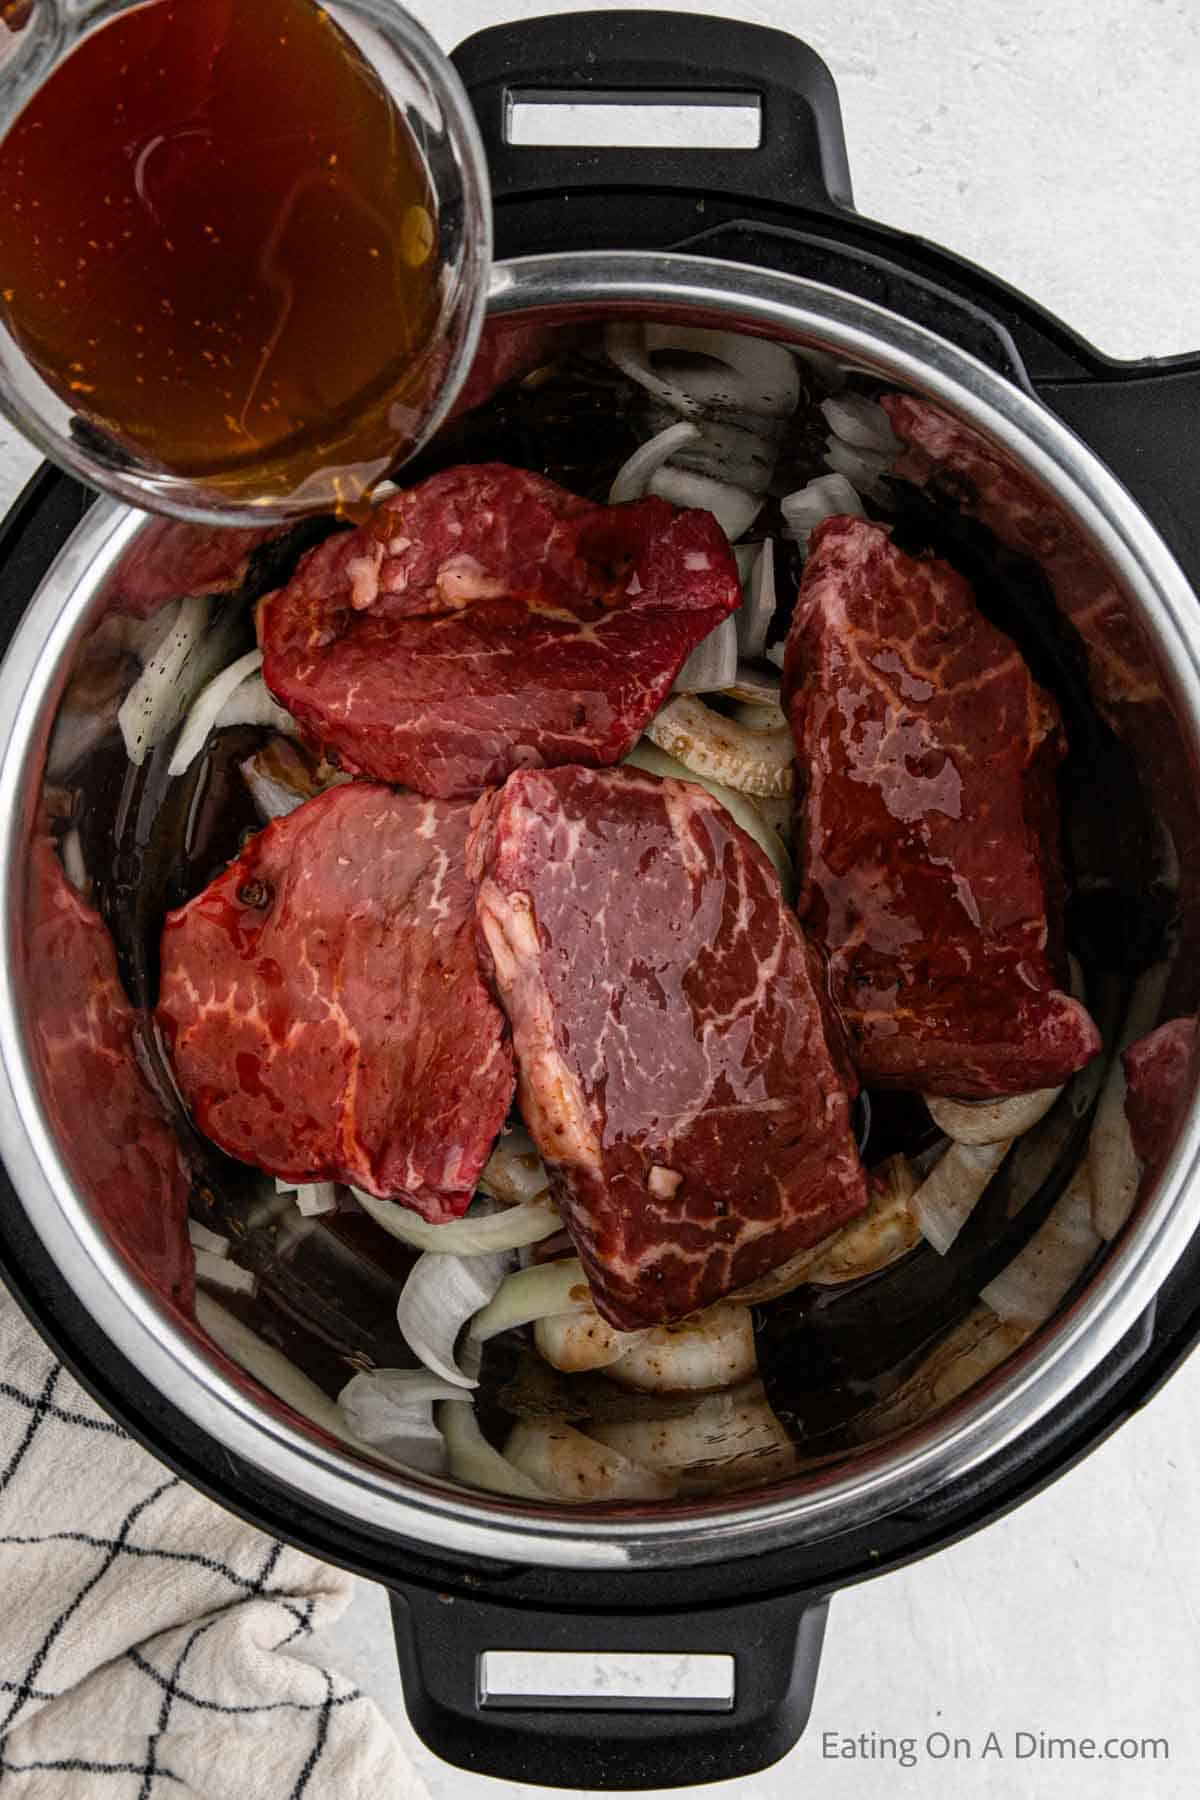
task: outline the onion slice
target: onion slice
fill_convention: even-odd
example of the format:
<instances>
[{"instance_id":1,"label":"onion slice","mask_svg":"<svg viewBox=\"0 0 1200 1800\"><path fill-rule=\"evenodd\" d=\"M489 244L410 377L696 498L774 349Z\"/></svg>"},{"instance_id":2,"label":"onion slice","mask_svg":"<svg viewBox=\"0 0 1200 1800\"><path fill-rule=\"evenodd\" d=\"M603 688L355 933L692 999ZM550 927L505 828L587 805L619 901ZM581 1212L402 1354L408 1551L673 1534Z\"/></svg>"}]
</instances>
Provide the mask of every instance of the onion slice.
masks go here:
<instances>
[{"instance_id":1,"label":"onion slice","mask_svg":"<svg viewBox=\"0 0 1200 1800\"><path fill-rule=\"evenodd\" d=\"M735 822L763 851L776 869L786 899L790 900L794 891L794 878L791 862L782 839L751 798L719 782L701 776L644 738L625 759L626 764L665 778L692 782L702 787L727 810Z\"/></svg>"},{"instance_id":2,"label":"onion slice","mask_svg":"<svg viewBox=\"0 0 1200 1800\"><path fill-rule=\"evenodd\" d=\"M433 1417L434 1401L461 1398L461 1390L424 1370L388 1369L357 1373L342 1390L337 1400L357 1441L385 1453L392 1459L422 1472L439 1474L445 1471L447 1460L444 1438Z\"/></svg>"},{"instance_id":3,"label":"onion slice","mask_svg":"<svg viewBox=\"0 0 1200 1800\"><path fill-rule=\"evenodd\" d=\"M1033 1329L1048 1320L1104 1243L1091 1221L1093 1200L1089 1167L1083 1163L1045 1221L1014 1260L981 1291L980 1297L1005 1323L1018 1323Z\"/></svg>"},{"instance_id":4,"label":"onion slice","mask_svg":"<svg viewBox=\"0 0 1200 1800\"><path fill-rule=\"evenodd\" d=\"M774 540L768 536L763 542L745 585L745 596L742 605L734 616L741 653L747 659L759 658L764 654L771 624L777 608Z\"/></svg>"},{"instance_id":5,"label":"onion slice","mask_svg":"<svg viewBox=\"0 0 1200 1800\"><path fill-rule=\"evenodd\" d=\"M736 1485L739 1477L749 1480L767 1480L793 1466L796 1454L788 1433L770 1406L759 1380L737 1390L703 1396L689 1411L660 1418L588 1423L588 1436L646 1468L666 1474L707 1476L715 1485Z\"/></svg>"},{"instance_id":6,"label":"onion slice","mask_svg":"<svg viewBox=\"0 0 1200 1800\"><path fill-rule=\"evenodd\" d=\"M672 456L679 448L700 438L700 429L689 421L679 421L669 426L639 446L619 469L611 485L608 498L611 505L638 500L645 493L650 479Z\"/></svg>"},{"instance_id":7,"label":"onion slice","mask_svg":"<svg viewBox=\"0 0 1200 1800\"><path fill-rule=\"evenodd\" d=\"M464 1347L461 1365L454 1354L461 1328L478 1314L489 1312L497 1292L502 1290L511 1262L510 1252L466 1257L426 1252L419 1258L408 1276L397 1303L397 1324L407 1344L425 1367L453 1385L465 1388L477 1387L480 1362L479 1342L469 1337Z\"/></svg>"},{"instance_id":8,"label":"onion slice","mask_svg":"<svg viewBox=\"0 0 1200 1800\"><path fill-rule=\"evenodd\" d=\"M923 1235L940 1255L946 1255L1008 1151L1011 1140L977 1145L952 1142L913 1197L912 1208Z\"/></svg>"},{"instance_id":9,"label":"onion slice","mask_svg":"<svg viewBox=\"0 0 1200 1800\"><path fill-rule=\"evenodd\" d=\"M435 1225L394 1201L382 1200L357 1189L351 1189L360 1205L379 1226L401 1242L431 1255L474 1257L517 1249L542 1241L560 1228L559 1210L547 1192L501 1211L484 1212L476 1205L462 1218Z\"/></svg>"},{"instance_id":10,"label":"onion slice","mask_svg":"<svg viewBox=\"0 0 1200 1800\"><path fill-rule=\"evenodd\" d=\"M785 521L785 534L806 549L812 530L826 518L837 516L866 517L860 495L845 475L835 473L810 480L804 487L780 499L780 509Z\"/></svg>"},{"instance_id":11,"label":"onion slice","mask_svg":"<svg viewBox=\"0 0 1200 1800\"><path fill-rule=\"evenodd\" d=\"M1154 1028L1161 1012L1170 966L1165 960L1148 968L1136 982L1097 1107L1087 1155L1092 1187L1093 1223L1100 1236L1109 1242L1117 1235L1132 1212L1140 1180L1140 1166L1134 1149L1125 1110L1126 1084L1121 1052Z\"/></svg>"},{"instance_id":12,"label":"onion slice","mask_svg":"<svg viewBox=\"0 0 1200 1800\"><path fill-rule=\"evenodd\" d=\"M820 408L833 435L846 444L859 449L872 451L894 459L903 447L893 431L887 413L879 403L856 393L845 393L820 401Z\"/></svg>"},{"instance_id":13,"label":"onion slice","mask_svg":"<svg viewBox=\"0 0 1200 1800\"><path fill-rule=\"evenodd\" d=\"M195 1296L195 1315L199 1325L225 1354L289 1407L332 1435L345 1440L350 1436L345 1418L337 1404L278 1350L260 1337L201 1289Z\"/></svg>"},{"instance_id":14,"label":"onion slice","mask_svg":"<svg viewBox=\"0 0 1200 1800\"><path fill-rule=\"evenodd\" d=\"M608 1377L623 1386L641 1392L711 1391L736 1386L753 1376L757 1369L757 1354L751 1313L747 1306L719 1303L678 1323L654 1327L639 1335L640 1341L607 1367Z\"/></svg>"},{"instance_id":15,"label":"onion slice","mask_svg":"<svg viewBox=\"0 0 1200 1800\"><path fill-rule=\"evenodd\" d=\"M480 1345L504 1331L533 1322L539 1318L583 1310L592 1306L591 1292L581 1264L576 1257L556 1262L530 1265L507 1276L489 1300L471 1321L469 1343Z\"/></svg>"},{"instance_id":16,"label":"onion slice","mask_svg":"<svg viewBox=\"0 0 1200 1800\"><path fill-rule=\"evenodd\" d=\"M188 663L194 661L207 629L211 610L209 601L202 596L183 599L168 617L163 632L118 711L118 723L129 759L137 767L174 726L186 706L190 690L183 680Z\"/></svg>"},{"instance_id":17,"label":"onion slice","mask_svg":"<svg viewBox=\"0 0 1200 1800\"><path fill-rule=\"evenodd\" d=\"M929 1095L923 1096L931 1118L941 1131L957 1143L978 1146L1008 1141L1027 1132L1045 1116L1063 1090L1060 1086L1009 1096L978 1101L964 1101Z\"/></svg>"},{"instance_id":18,"label":"onion slice","mask_svg":"<svg viewBox=\"0 0 1200 1800\"><path fill-rule=\"evenodd\" d=\"M670 1477L642 1466L616 1448L610 1447L558 1420L525 1419L517 1422L505 1445L504 1458L544 1491L562 1500L579 1503L612 1500L652 1500L670 1498L676 1489Z\"/></svg>"},{"instance_id":19,"label":"onion slice","mask_svg":"<svg viewBox=\"0 0 1200 1800\"><path fill-rule=\"evenodd\" d=\"M646 737L696 775L748 794L783 795L793 791L794 752L790 729L767 733L753 731L708 707L694 696L680 696L668 701L646 727Z\"/></svg>"},{"instance_id":20,"label":"onion slice","mask_svg":"<svg viewBox=\"0 0 1200 1800\"><path fill-rule=\"evenodd\" d=\"M748 1305L766 1303L809 1283L829 1285L875 1272L896 1260L914 1246L920 1235L911 1204L918 1184L912 1167L905 1156L896 1154L873 1171L867 1208L855 1219L815 1245L805 1248L755 1281L735 1291L728 1299Z\"/></svg>"},{"instance_id":21,"label":"onion slice","mask_svg":"<svg viewBox=\"0 0 1200 1800\"><path fill-rule=\"evenodd\" d=\"M212 1230L198 1221L188 1218L188 1232L190 1241L195 1249L205 1251L215 1258L224 1259L228 1257L231 1245L229 1238Z\"/></svg>"},{"instance_id":22,"label":"onion slice","mask_svg":"<svg viewBox=\"0 0 1200 1800\"><path fill-rule=\"evenodd\" d=\"M726 689L736 678L738 666L738 646L736 616L732 614L723 620L689 653L673 684L671 692L686 694L715 693Z\"/></svg>"},{"instance_id":23,"label":"onion slice","mask_svg":"<svg viewBox=\"0 0 1200 1800\"><path fill-rule=\"evenodd\" d=\"M479 1427L473 1405L464 1394L453 1401L444 1401L437 1406L436 1421L442 1433L448 1458L448 1472L457 1480L485 1491L527 1500L544 1501L552 1497L527 1474L515 1467L485 1439Z\"/></svg>"},{"instance_id":24,"label":"onion slice","mask_svg":"<svg viewBox=\"0 0 1200 1800\"><path fill-rule=\"evenodd\" d=\"M514 1127L502 1133L480 1175L479 1185L482 1190L510 1206L531 1200L547 1192L548 1176L538 1151L523 1127Z\"/></svg>"},{"instance_id":25,"label":"onion slice","mask_svg":"<svg viewBox=\"0 0 1200 1800\"><path fill-rule=\"evenodd\" d=\"M648 491L679 507L706 510L713 515L728 539L732 542L743 536L753 523L763 505L763 496L695 471L676 468L667 465L659 468L647 484Z\"/></svg>"},{"instance_id":26,"label":"onion slice","mask_svg":"<svg viewBox=\"0 0 1200 1800\"><path fill-rule=\"evenodd\" d=\"M611 1366L639 1344L647 1333L640 1331L621 1331L613 1327L590 1305L573 1312L542 1316L534 1324L534 1342L539 1355L553 1367L564 1373L581 1373Z\"/></svg>"},{"instance_id":27,"label":"onion slice","mask_svg":"<svg viewBox=\"0 0 1200 1800\"><path fill-rule=\"evenodd\" d=\"M209 681L196 698L185 720L169 764L168 773L173 779L182 775L201 752L226 702L246 679L261 668L263 657L261 649L254 648L236 660Z\"/></svg>"},{"instance_id":28,"label":"onion slice","mask_svg":"<svg viewBox=\"0 0 1200 1800\"><path fill-rule=\"evenodd\" d=\"M258 1281L253 1272L229 1260L227 1255L221 1255L202 1247L194 1247L195 1276L197 1280L215 1288L251 1297L257 1293Z\"/></svg>"}]
</instances>

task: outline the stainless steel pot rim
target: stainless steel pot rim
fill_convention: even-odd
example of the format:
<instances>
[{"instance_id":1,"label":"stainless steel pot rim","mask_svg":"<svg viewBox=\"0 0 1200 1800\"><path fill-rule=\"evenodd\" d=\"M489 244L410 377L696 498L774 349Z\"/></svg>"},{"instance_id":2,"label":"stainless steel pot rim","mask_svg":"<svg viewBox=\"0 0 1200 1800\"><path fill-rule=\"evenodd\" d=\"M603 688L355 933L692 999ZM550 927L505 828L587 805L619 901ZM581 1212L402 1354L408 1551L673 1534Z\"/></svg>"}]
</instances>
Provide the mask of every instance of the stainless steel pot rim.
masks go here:
<instances>
[{"instance_id":1,"label":"stainless steel pot rim","mask_svg":"<svg viewBox=\"0 0 1200 1800\"><path fill-rule=\"evenodd\" d=\"M14 961L30 811L49 708L100 585L145 522L144 516L109 501L97 505L54 563L17 632L0 676L0 874L6 950L0 969L0 1144L11 1179L45 1247L107 1338L194 1425L312 1505L371 1530L464 1556L550 1566L619 1570L726 1560L829 1537L915 1503L986 1463L1075 1390L1145 1313L1200 1221L1194 1178L1200 1165L1200 1111L1193 1110L1153 1198L1068 1316L1017 1355L978 1392L901 1439L805 1479L802 1487L758 1490L732 1500L608 1517L550 1506L539 1510L416 1477L406 1482L337 1454L248 1401L142 1291L80 1202L42 1112L21 1033ZM1073 515L1136 600L1193 737L1200 717L1200 646L1192 638L1197 603L1186 578L1136 502L1091 451L1045 409L982 363L899 315L818 284L757 268L680 255L621 251L532 257L495 266L489 299L490 317L617 310L635 314L680 309L827 349L949 407L1021 462Z\"/></svg>"}]
</instances>

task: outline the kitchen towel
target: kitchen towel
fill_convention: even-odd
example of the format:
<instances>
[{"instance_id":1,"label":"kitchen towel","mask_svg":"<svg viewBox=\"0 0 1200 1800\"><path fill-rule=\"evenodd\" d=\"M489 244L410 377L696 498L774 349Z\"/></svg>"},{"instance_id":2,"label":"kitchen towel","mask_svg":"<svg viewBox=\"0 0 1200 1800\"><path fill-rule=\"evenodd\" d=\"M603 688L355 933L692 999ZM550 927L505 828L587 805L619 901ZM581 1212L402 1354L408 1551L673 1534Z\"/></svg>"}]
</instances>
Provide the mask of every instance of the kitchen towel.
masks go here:
<instances>
[{"instance_id":1,"label":"kitchen towel","mask_svg":"<svg viewBox=\"0 0 1200 1800\"><path fill-rule=\"evenodd\" d=\"M0 1795L20 1800L392 1800L421 1800L425 1788L377 1707L344 1679L299 1658L294 1650L347 1608L352 1578L262 1534L191 1489L114 1424L61 1366L0 1287Z\"/></svg>"}]
</instances>

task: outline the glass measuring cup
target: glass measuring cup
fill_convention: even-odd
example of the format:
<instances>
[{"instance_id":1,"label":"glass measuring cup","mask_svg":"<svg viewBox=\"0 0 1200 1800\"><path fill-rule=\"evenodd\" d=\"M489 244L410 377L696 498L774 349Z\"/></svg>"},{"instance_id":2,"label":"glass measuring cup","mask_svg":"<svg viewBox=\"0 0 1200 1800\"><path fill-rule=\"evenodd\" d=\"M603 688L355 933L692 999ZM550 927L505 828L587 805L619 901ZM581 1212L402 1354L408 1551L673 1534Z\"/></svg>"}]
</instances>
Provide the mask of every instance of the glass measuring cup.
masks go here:
<instances>
[{"instance_id":1,"label":"glass measuring cup","mask_svg":"<svg viewBox=\"0 0 1200 1800\"><path fill-rule=\"evenodd\" d=\"M425 443L450 407L470 366L481 326L491 245L486 161L458 75L423 28L390 0L85 0L0 0L0 410L52 460L94 486L149 509L211 524L277 523L319 510L352 509L397 462Z\"/></svg>"}]
</instances>

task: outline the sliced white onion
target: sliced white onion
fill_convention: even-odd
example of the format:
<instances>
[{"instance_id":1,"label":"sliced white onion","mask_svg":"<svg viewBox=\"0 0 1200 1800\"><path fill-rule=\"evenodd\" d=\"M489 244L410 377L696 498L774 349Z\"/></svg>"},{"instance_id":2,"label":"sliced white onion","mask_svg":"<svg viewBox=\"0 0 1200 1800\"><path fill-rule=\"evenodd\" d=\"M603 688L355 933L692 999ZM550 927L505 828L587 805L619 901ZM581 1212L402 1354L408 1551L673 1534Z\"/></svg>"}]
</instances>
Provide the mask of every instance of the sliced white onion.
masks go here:
<instances>
[{"instance_id":1,"label":"sliced white onion","mask_svg":"<svg viewBox=\"0 0 1200 1800\"><path fill-rule=\"evenodd\" d=\"M1030 1328L1016 1321L1002 1322L990 1307L981 1303L937 1345L931 1354L881 1407L867 1414L856 1428L856 1435L869 1439L926 1419L997 1369L1030 1336Z\"/></svg>"},{"instance_id":2,"label":"sliced white onion","mask_svg":"<svg viewBox=\"0 0 1200 1800\"><path fill-rule=\"evenodd\" d=\"M688 470L664 466L658 469L647 484L648 491L681 508L695 508L710 511L731 543L741 537L750 528L761 509L763 497L726 482Z\"/></svg>"},{"instance_id":3,"label":"sliced white onion","mask_svg":"<svg viewBox=\"0 0 1200 1800\"><path fill-rule=\"evenodd\" d=\"M565 1373L580 1373L610 1366L636 1346L647 1333L640 1331L627 1332L618 1330L601 1317L594 1307L589 1305L574 1312L544 1316L535 1321L534 1340L537 1351L551 1366Z\"/></svg>"},{"instance_id":4,"label":"sliced white onion","mask_svg":"<svg viewBox=\"0 0 1200 1800\"><path fill-rule=\"evenodd\" d=\"M519 1420L505 1445L504 1459L531 1479L539 1488L563 1500L580 1503L613 1500L654 1500L672 1497L676 1486L669 1477L642 1467L618 1450L598 1442L564 1422L546 1420Z\"/></svg>"},{"instance_id":5,"label":"sliced white onion","mask_svg":"<svg viewBox=\"0 0 1200 1800\"><path fill-rule=\"evenodd\" d=\"M252 1296L258 1292L258 1278L250 1271L220 1255L197 1246L194 1250L195 1275L197 1280L215 1288L234 1293Z\"/></svg>"},{"instance_id":6,"label":"sliced white onion","mask_svg":"<svg viewBox=\"0 0 1200 1800\"><path fill-rule=\"evenodd\" d=\"M83 853L81 839L78 828L72 827L61 840L60 850L62 865L68 880L77 891L86 896L90 890L91 884Z\"/></svg>"},{"instance_id":7,"label":"sliced white onion","mask_svg":"<svg viewBox=\"0 0 1200 1800\"><path fill-rule=\"evenodd\" d=\"M760 658L764 653L771 624L777 608L774 539L766 538L751 568L742 605L735 615L738 643L742 656L748 659Z\"/></svg>"},{"instance_id":8,"label":"sliced white onion","mask_svg":"<svg viewBox=\"0 0 1200 1800\"><path fill-rule=\"evenodd\" d=\"M464 1394L456 1400L443 1402L437 1406L436 1421L442 1432L448 1458L448 1472L457 1480L485 1491L527 1500L545 1500L552 1497L529 1476L515 1467L485 1439L479 1427L473 1405Z\"/></svg>"},{"instance_id":9,"label":"sliced white onion","mask_svg":"<svg viewBox=\"0 0 1200 1800\"><path fill-rule=\"evenodd\" d=\"M1002 1320L1035 1327L1048 1320L1104 1242L1093 1226L1091 1216L1093 1200L1089 1170L1083 1164L1047 1218L1015 1259L979 1295Z\"/></svg>"},{"instance_id":10,"label":"sliced white onion","mask_svg":"<svg viewBox=\"0 0 1200 1800\"><path fill-rule=\"evenodd\" d=\"M645 494L651 476L672 457L680 447L700 438L700 430L695 424L680 420L663 430L638 447L617 472L609 491L609 504L617 504L637 500Z\"/></svg>"},{"instance_id":11,"label":"sliced white onion","mask_svg":"<svg viewBox=\"0 0 1200 1800\"><path fill-rule=\"evenodd\" d=\"M736 699L741 703L734 711L735 719L750 732L774 732L783 730L788 722L780 704L781 692L780 676L773 670L741 663L731 683L723 691L725 697Z\"/></svg>"},{"instance_id":12,"label":"sliced white onion","mask_svg":"<svg viewBox=\"0 0 1200 1800\"><path fill-rule=\"evenodd\" d=\"M1155 1027L1161 1011L1171 965L1163 961L1146 970L1136 982L1097 1107L1088 1148L1088 1160L1093 1196L1093 1223L1101 1237L1110 1242L1122 1228L1133 1209L1141 1174L1125 1111L1126 1081L1120 1053Z\"/></svg>"},{"instance_id":13,"label":"sliced white onion","mask_svg":"<svg viewBox=\"0 0 1200 1800\"><path fill-rule=\"evenodd\" d=\"M768 647L764 653L765 659L773 664L782 671L785 667L786 655L786 643L783 639Z\"/></svg>"},{"instance_id":14,"label":"sliced white onion","mask_svg":"<svg viewBox=\"0 0 1200 1800\"><path fill-rule=\"evenodd\" d=\"M348 1437L347 1422L338 1405L280 1352L204 1292L198 1290L195 1300L195 1316L201 1327L225 1354L288 1406L331 1434L343 1439Z\"/></svg>"},{"instance_id":15,"label":"sliced white onion","mask_svg":"<svg viewBox=\"0 0 1200 1800\"><path fill-rule=\"evenodd\" d=\"M188 1223L189 1240L195 1249L204 1251L214 1258L223 1259L228 1258L231 1246L228 1238L212 1230L198 1221L189 1218Z\"/></svg>"},{"instance_id":16,"label":"sliced white onion","mask_svg":"<svg viewBox=\"0 0 1200 1800\"><path fill-rule=\"evenodd\" d=\"M1010 1139L999 1142L976 1145L952 1142L921 1185L912 1200L912 1208L923 1235L940 1255L946 1255L1008 1151Z\"/></svg>"},{"instance_id":17,"label":"sliced white onion","mask_svg":"<svg viewBox=\"0 0 1200 1800\"><path fill-rule=\"evenodd\" d=\"M215 656L222 656L227 635L219 630L208 631L212 603L203 596L183 599L169 617L166 628L118 711L118 722L130 761L139 767L152 749L170 733L183 713L193 692L211 674Z\"/></svg>"},{"instance_id":18,"label":"sliced white onion","mask_svg":"<svg viewBox=\"0 0 1200 1800\"><path fill-rule=\"evenodd\" d=\"M605 329L605 346L608 357L620 370L646 391L656 396L674 412L688 418L699 415L702 406L682 388L661 378L650 364L643 325L613 323Z\"/></svg>"},{"instance_id":19,"label":"sliced white onion","mask_svg":"<svg viewBox=\"0 0 1200 1800\"><path fill-rule=\"evenodd\" d=\"M763 851L776 869L786 898L790 899L794 891L794 874L786 847L759 809L757 802L746 795L697 773L646 739L642 739L625 759L625 763L665 778L689 781L704 788L730 814L734 821Z\"/></svg>"},{"instance_id":20,"label":"sliced white onion","mask_svg":"<svg viewBox=\"0 0 1200 1800\"><path fill-rule=\"evenodd\" d=\"M757 1368L757 1354L750 1308L722 1302L676 1324L655 1327L640 1335L640 1341L607 1367L609 1378L628 1388L643 1392L711 1391L735 1386L753 1376Z\"/></svg>"},{"instance_id":21,"label":"sliced white onion","mask_svg":"<svg viewBox=\"0 0 1200 1800\"><path fill-rule=\"evenodd\" d=\"M781 432L776 422L756 419L750 423L707 415L696 437L682 441L668 459L682 469L692 469L753 493L765 493L771 483ZM652 401L647 406L647 418L653 430L661 429L675 417L668 406ZM698 391L693 371L687 371L687 380L694 395L705 406L704 396Z\"/></svg>"},{"instance_id":22,"label":"sliced white onion","mask_svg":"<svg viewBox=\"0 0 1200 1800\"><path fill-rule=\"evenodd\" d=\"M858 491L843 474L832 474L812 479L803 487L781 499L780 508L785 521L786 534L806 549L812 530L826 518L838 516L865 517L865 510Z\"/></svg>"},{"instance_id":23,"label":"sliced white onion","mask_svg":"<svg viewBox=\"0 0 1200 1800\"><path fill-rule=\"evenodd\" d=\"M784 795L793 791L794 751L790 730L771 733L756 733L708 707L695 696L678 696L668 701L646 728L646 735L658 747L683 764L694 774L748 794Z\"/></svg>"},{"instance_id":24,"label":"sliced white onion","mask_svg":"<svg viewBox=\"0 0 1200 1800\"><path fill-rule=\"evenodd\" d=\"M485 1192L510 1205L532 1200L545 1193L548 1187L548 1179L544 1165L535 1145L523 1127L514 1127L502 1133L480 1175L479 1185Z\"/></svg>"},{"instance_id":25,"label":"sliced white onion","mask_svg":"<svg viewBox=\"0 0 1200 1800\"><path fill-rule=\"evenodd\" d=\"M738 643L735 616L731 615L720 622L689 654L673 683L671 692L686 694L714 693L722 691L734 681L738 667Z\"/></svg>"},{"instance_id":26,"label":"sliced white onion","mask_svg":"<svg viewBox=\"0 0 1200 1800\"><path fill-rule=\"evenodd\" d=\"M809 1283L828 1285L871 1273L893 1262L913 1247L920 1234L910 1205L918 1184L911 1165L903 1155L895 1155L874 1170L866 1209L857 1218L816 1244L799 1251L782 1264L734 1292L729 1299L748 1305L766 1303Z\"/></svg>"},{"instance_id":27,"label":"sliced white onion","mask_svg":"<svg viewBox=\"0 0 1200 1800\"><path fill-rule=\"evenodd\" d=\"M476 1201L466 1216L439 1224L431 1223L394 1201L381 1199L354 1188L354 1196L373 1220L395 1238L430 1255L473 1257L511 1250L542 1241L560 1228L561 1220L557 1207L546 1191L529 1201L486 1213Z\"/></svg>"},{"instance_id":28,"label":"sliced white onion","mask_svg":"<svg viewBox=\"0 0 1200 1800\"><path fill-rule=\"evenodd\" d=\"M201 752L226 702L247 678L261 668L263 658L261 649L254 648L236 660L214 677L200 692L185 720L169 764L168 772L172 779L182 775Z\"/></svg>"},{"instance_id":29,"label":"sliced white onion","mask_svg":"<svg viewBox=\"0 0 1200 1800\"><path fill-rule=\"evenodd\" d=\"M1027 1132L1045 1116L1061 1093L1061 1087L1031 1090L1027 1093L978 1101L965 1101L930 1095L923 1096L930 1116L941 1131L958 1143L976 1146L1008 1141Z\"/></svg>"},{"instance_id":30,"label":"sliced white onion","mask_svg":"<svg viewBox=\"0 0 1200 1800\"><path fill-rule=\"evenodd\" d=\"M759 1381L736 1391L705 1395L688 1412L658 1419L588 1422L587 1433L595 1441L616 1450L647 1469L673 1474L706 1469L715 1475L719 1466L741 1461L741 1471L763 1481L792 1465L796 1453L787 1432L769 1404Z\"/></svg>"},{"instance_id":31,"label":"sliced white onion","mask_svg":"<svg viewBox=\"0 0 1200 1800\"><path fill-rule=\"evenodd\" d=\"M667 325L612 324L606 329L605 342L609 358L636 383L687 418L718 407L781 419L792 415L799 400L800 382L792 355L782 346L732 332ZM652 367L651 356L672 351L704 356L725 367L714 379L714 371L675 369L667 380Z\"/></svg>"},{"instance_id":32,"label":"sliced white onion","mask_svg":"<svg viewBox=\"0 0 1200 1800\"><path fill-rule=\"evenodd\" d=\"M903 447L893 431L886 412L879 403L852 392L820 401L820 408L834 436L852 447L876 452L893 460Z\"/></svg>"},{"instance_id":33,"label":"sliced white onion","mask_svg":"<svg viewBox=\"0 0 1200 1800\"><path fill-rule=\"evenodd\" d=\"M790 418L800 399L800 381L793 357L784 345L730 330L653 323L644 326L644 342L649 356L672 352L706 357L726 368L725 403L732 409L776 419ZM702 368L696 371L697 382L704 382L707 372Z\"/></svg>"},{"instance_id":34,"label":"sliced white onion","mask_svg":"<svg viewBox=\"0 0 1200 1800\"><path fill-rule=\"evenodd\" d=\"M314 1217L336 1211L338 1206L336 1186L332 1181L300 1185L296 1190L296 1204L301 1214L306 1217Z\"/></svg>"},{"instance_id":35,"label":"sliced white onion","mask_svg":"<svg viewBox=\"0 0 1200 1800\"><path fill-rule=\"evenodd\" d=\"M251 756L238 765L260 816L266 822L289 814L305 803L306 797L277 778L266 773L261 766L259 756Z\"/></svg>"},{"instance_id":36,"label":"sliced white onion","mask_svg":"<svg viewBox=\"0 0 1200 1800\"><path fill-rule=\"evenodd\" d=\"M830 438L824 459L828 468L835 473L843 475L860 493L874 494L880 491L883 477L890 472L892 458L879 452L856 448L837 438Z\"/></svg>"},{"instance_id":37,"label":"sliced white onion","mask_svg":"<svg viewBox=\"0 0 1200 1800\"><path fill-rule=\"evenodd\" d=\"M462 1398L461 1390L424 1370L385 1369L356 1374L339 1393L338 1402L357 1441L386 1453L391 1459L423 1472L439 1474L446 1469L447 1457L443 1435L433 1419L434 1401Z\"/></svg>"},{"instance_id":38,"label":"sliced white onion","mask_svg":"<svg viewBox=\"0 0 1200 1800\"><path fill-rule=\"evenodd\" d=\"M463 1326L478 1314L488 1311L496 1293L501 1290L512 1262L511 1253L465 1257L425 1252L410 1271L397 1304L397 1323L406 1343L424 1366L454 1385L470 1389L478 1384L480 1354L478 1341L470 1337L464 1345L462 1365L455 1358L456 1343Z\"/></svg>"},{"instance_id":39,"label":"sliced white onion","mask_svg":"<svg viewBox=\"0 0 1200 1800\"><path fill-rule=\"evenodd\" d=\"M590 1289L581 1264L577 1258L534 1265L507 1275L488 1302L471 1321L469 1342L480 1345L504 1331L532 1323L540 1318L590 1308L592 1304Z\"/></svg>"}]
</instances>

